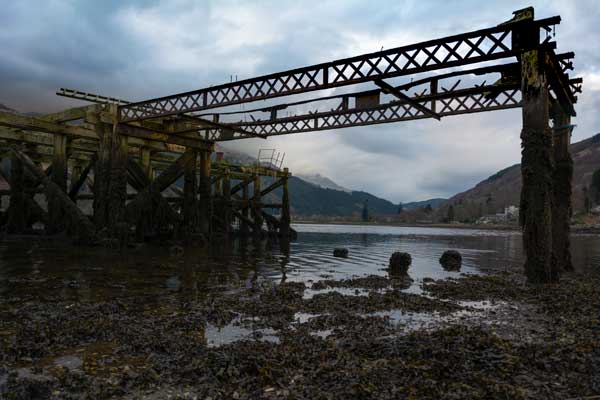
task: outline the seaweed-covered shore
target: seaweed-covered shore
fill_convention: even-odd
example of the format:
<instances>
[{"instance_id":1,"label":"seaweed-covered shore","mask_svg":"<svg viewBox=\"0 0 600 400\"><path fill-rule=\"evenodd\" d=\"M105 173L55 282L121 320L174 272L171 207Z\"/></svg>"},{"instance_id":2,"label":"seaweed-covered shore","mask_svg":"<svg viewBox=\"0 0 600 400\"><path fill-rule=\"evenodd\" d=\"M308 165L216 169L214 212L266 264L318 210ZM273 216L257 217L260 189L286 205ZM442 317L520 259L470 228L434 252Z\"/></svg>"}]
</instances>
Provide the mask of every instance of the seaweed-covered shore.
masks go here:
<instances>
[{"instance_id":1,"label":"seaweed-covered shore","mask_svg":"<svg viewBox=\"0 0 600 400\"><path fill-rule=\"evenodd\" d=\"M457 279L424 282L422 295L400 292L388 278L372 276L340 281L324 280L307 289L304 283L260 284L191 302L175 294L160 297L136 296L104 302L32 302L8 298L0 302L0 394L6 399L108 399L112 398L265 399L417 399L566 399L600 394L600 278L592 276L566 276L559 286L527 287L519 274L506 273L483 276L457 274ZM238 335L224 340L228 330Z\"/></svg>"}]
</instances>

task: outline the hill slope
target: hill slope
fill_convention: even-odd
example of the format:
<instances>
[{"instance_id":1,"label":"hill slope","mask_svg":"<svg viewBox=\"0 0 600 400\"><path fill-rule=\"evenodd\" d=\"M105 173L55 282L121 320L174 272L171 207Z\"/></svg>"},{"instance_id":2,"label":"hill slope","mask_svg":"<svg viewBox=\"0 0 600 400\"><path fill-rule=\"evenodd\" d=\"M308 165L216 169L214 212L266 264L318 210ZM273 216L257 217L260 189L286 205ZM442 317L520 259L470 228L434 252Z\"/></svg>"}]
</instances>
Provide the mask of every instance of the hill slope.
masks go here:
<instances>
[{"instance_id":1,"label":"hill slope","mask_svg":"<svg viewBox=\"0 0 600 400\"><path fill-rule=\"evenodd\" d=\"M522 186L520 164L516 164L496 173L467 191L457 194L446 201L439 209L437 215L441 218L446 215L449 206L453 204L456 220L470 220L475 219L484 214L500 212L507 206L514 205L519 206L520 190ZM584 204L583 188L590 185L593 173L600 168L600 133L571 145L571 152L574 162L573 193L572 199L574 211L582 211Z\"/></svg>"}]
</instances>

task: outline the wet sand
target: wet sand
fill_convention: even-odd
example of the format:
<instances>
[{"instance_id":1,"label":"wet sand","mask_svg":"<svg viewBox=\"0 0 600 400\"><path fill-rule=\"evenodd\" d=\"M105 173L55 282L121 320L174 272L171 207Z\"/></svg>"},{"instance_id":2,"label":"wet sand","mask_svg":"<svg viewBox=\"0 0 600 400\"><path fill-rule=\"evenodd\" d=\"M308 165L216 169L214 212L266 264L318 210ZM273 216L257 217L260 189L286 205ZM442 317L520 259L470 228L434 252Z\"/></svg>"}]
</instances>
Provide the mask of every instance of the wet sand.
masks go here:
<instances>
[{"instance_id":1,"label":"wet sand","mask_svg":"<svg viewBox=\"0 0 600 400\"><path fill-rule=\"evenodd\" d=\"M600 389L600 279L589 277L568 276L560 286L527 287L518 274L504 273L487 276L466 275L451 280L425 281L422 294L405 293L393 286L393 281L377 276L337 283L343 293L327 290L334 282L315 283L321 292L307 296L304 283L254 282L222 296L191 302L170 294L159 298L131 297L124 300L89 303L28 303L13 298L2 302L0 334L1 357L0 382L5 399L50 398L211 398L215 399L296 398L407 398L456 399L488 398L559 399L597 394Z\"/></svg>"}]
</instances>

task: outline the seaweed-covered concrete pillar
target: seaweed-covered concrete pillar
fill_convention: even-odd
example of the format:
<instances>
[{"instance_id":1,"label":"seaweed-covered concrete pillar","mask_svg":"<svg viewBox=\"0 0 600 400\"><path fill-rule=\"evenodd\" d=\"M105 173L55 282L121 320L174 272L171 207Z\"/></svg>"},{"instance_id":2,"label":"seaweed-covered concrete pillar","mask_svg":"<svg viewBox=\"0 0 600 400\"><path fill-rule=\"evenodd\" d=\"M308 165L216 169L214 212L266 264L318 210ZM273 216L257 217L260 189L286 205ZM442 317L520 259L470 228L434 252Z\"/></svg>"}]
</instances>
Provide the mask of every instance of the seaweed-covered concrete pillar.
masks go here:
<instances>
[{"instance_id":1,"label":"seaweed-covered concrete pillar","mask_svg":"<svg viewBox=\"0 0 600 400\"><path fill-rule=\"evenodd\" d=\"M211 150L207 149L200 152L200 164L199 168L200 172L199 181L199 192L200 196L199 203L199 207L200 211L199 220L200 231L208 237L210 233L211 207Z\"/></svg>"},{"instance_id":2,"label":"seaweed-covered concrete pillar","mask_svg":"<svg viewBox=\"0 0 600 400\"><path fill-rule=\"evenodd\" d=\"M569 149L572 129L570 113L566 112L557 102L552 107L553 133L554 159L555 165L553 177L554 189L554 194L552 214L553 224L553 249L556 260L557 266L560 270L567 271L573 270L570 249L570 220L572 212L571 196L572 192L573 161Z\"/></svg>"},{"instance_id":3,"label":"seaweed-covered concrete pillar","mask_svg":"<svg viewBox=\"0 0 600 400\"><path fill-rule=\"evenodd\" d=\"M523 126L521 134L522 146L522 161L521 165L523 185L521 195L520 219L523 230L523 244L526 257L525 272L529 282L534 283L556 282L559 278L553 253L552 206L554 196L553 187L553 160L552 133L549 127L549 97L542 52L538 46L534 48L528 46L520 53L521 68L522 112ZM539 39L539 31L529 31L529 35L537 34Z\"/></svg>"}]
</instances>

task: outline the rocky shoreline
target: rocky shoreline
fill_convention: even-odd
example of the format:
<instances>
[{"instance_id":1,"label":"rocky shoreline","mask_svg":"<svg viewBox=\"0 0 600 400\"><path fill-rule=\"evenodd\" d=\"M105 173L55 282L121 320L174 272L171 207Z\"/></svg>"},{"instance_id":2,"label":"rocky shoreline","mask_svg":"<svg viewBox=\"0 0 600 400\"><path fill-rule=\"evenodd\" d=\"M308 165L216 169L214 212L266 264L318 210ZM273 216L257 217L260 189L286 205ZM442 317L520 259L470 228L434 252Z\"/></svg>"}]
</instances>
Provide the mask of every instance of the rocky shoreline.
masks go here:
<instances>
[{"instance_id":1,"label":"rocky shoreline","mask_svg":"<svg viewBox=\"0 0 600 400\"><path fill-rule=\"evenodd\" d=\"M4 298L0 304L0 393L6 399L108 399L112 398L249 399L427 398L434 399L561 399L600 394L600 280L596 277L566 276L560 286L528 287L519 274L505 273L486 276L458 275L456 279L437 281L425 279L422 295L395 290L392 279L371 276L339 281L324 280L314 283L312 290L303 283L288 282L276 285L267 282L191 302L174 295L155 297L136 296L103 303L31 302L24 298Z\"/></svg>"}]
</instances>

